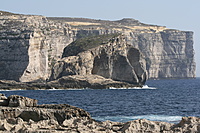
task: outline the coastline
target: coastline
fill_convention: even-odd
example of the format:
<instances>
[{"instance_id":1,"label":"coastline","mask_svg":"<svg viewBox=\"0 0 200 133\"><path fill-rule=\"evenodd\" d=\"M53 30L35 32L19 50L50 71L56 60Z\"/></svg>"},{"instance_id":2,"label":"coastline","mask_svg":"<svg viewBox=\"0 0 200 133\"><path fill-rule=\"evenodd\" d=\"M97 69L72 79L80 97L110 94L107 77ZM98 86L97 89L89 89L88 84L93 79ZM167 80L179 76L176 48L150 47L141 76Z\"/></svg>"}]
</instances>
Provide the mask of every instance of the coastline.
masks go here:
<instances>
[{"instance_id":1,"label":"coastline","mask_svg":"<svg viewBox=\"0 0 200 133\"><path fill-rule=\"evenodd\" d=\"M199 132L200 130L199 123L200 125L200 118L194 117L183 117L181 121L177 124L169 123L165 122L151 121L143 119L139 119L122 123L123 122L102 121L104 122L97 121L92 118L89 113L84 110L70 105L64 104L48 104L38 105L36 99L29 99L31 98L16 95L12 95L7 97L1 93L0 102L1 107L0 114L0 131L7 132L68 132L66 133L75 132L98 132L102 133L106 132L113 133L122 133L127 132L125 133L140 132L152 132L156 133L163 132L170 132L168 133L177 132L181 133L186 132Z\"/></svg>"},{"instance_id":2,"label":"coastline","mask_svg":"<svg viewBox=\"0 0 200 133\"><path fill-rule=\"evenodd\" d=\"M86 88L95 89L99 89L118 88L127 88L142 87L143 85L132 84L130 83L120 81L116 81L111 79L108 79L98 75L73 75L69 76L65 76L57 80L51 81L46 81L42 80L33 82L17 82L13 80L0 80L0 90L37 90L56 89L88 89Z\"/></svg>"}]
</instances>

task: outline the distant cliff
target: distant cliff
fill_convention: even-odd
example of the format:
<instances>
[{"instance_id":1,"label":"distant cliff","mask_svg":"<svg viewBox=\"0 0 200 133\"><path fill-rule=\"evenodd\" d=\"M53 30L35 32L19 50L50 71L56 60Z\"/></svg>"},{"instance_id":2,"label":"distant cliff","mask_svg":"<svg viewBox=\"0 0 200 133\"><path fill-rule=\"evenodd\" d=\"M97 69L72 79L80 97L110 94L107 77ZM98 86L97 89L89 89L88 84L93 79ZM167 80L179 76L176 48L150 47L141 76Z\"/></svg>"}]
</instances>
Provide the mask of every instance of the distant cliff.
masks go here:
<instances>
[{"instance_id":1,"label":"distant cliff","mask_svg":"<svg viewBox=\"0 0 200 133\"><path fill-rule=\"evenodd\" d=\"M73 39L68 24L62 23L55 23L46 19L46 17L40 16L26 15L4 14L0 15L0 48L1 46L0 53L0 79L6 79L27 82L35 80L42 79L46 80L51 73L51 69L53 64L57 59L62 57L63 50L67 45L73 41Z\"/></svg>"},{"instance_id":2,"label":"distant cliff","mask_svg":"<svg viewBox=\"0 0 200 133\"><path fill-rule=\"evenodd\" d=\"M131 45L139 49L144 56L146 61L146 67L148 74L148 78L152 79L173 78L195 78L195 73L196 65L194 60L193 37L193 31L182 31L173 29L169 29L163 26L151 25L146 24L142 23L137 20L128 18L117 21L113 21L97 20L81 18L48 18L48 19L59 22L64 22L68 23L72 27L72 31L76 33L76 37L79 38L95 34L96 35L116 33L123 33L126 37L126 43Z\"/></svg>"},{"instance_id":3,"label":"distant cliff","mask_svg":"<svg viewBox=\"0 0 200 133\"><path fill-rule=\"evenodd\" d=\"M64 49L63 56L62 60L60 60L54 65L51 78L49 79L54 80L60 78L63 76L74 75L88 75L93 74L103 76L103 77L115 80L120 81L126 82L134 84L143 85L146 81L147 77L146 66L146 62L143 56L138 49L135 48L131 45L126 43L125 36L117 34L111 34L107 35L102 35L87 37L80 39L78 39L74 42L69 45Z\"/></svg>"},{"instance_id":4,"label":"distant cliff","mask_svg":"<svg viewBox=\"0 0 200 133\"><path fill-rule=\"evenodd\" d=\"M0 11L0 79L13 80L24 82L31 82L39 79L44 80L53 80L58 78L62 75L67 77L67 69L73 72L70 74L83 74L88 73L81 71L84 69L89 71L88 74L96 74L104 77L127 82L128 76L133 77L131 82L142 84L146 81L147 77L155 79L164 78L195 78L195 68L193 44L193 32L186 31L172 30L162 26L150 25L145 24L133 19L124 19L117 21L109 21L78 18L47 18L43 16L26 15L14 14ZM69 48L79 40L83 38L92 38L96 37L88 43L92 44L91 50L89 48L85 51L92 51L94 53L90 59L91 63L84 62L86 57L83 53L87 53L77 48L71 54L65 50ZM121 71L119 69L125 69L119 64L119 68L116 69L117 64L112 65L113 61L112 57L123 59L124 63L129 63L127 71L125 75L129 75L125 78L121 78L121 73L111 74L111 68L117 71ZM68 62L65 62L71 58L81 58L86 65L78 63L79 68L71 70L76 61L70 67L65 64ZM118 34L118 36L113 37L113 43L112 41L112 37L98 45L97 46L97 36ZM128 60L136 57L135 56L139 58L133 62ZM112 48L113 52L107 51ZM63 62L65 65L59 67ZM117 44L116 48L112 45ZM86 43L83 47L87 47ZM135 67L137 63L139 66ZM108 70L105 66L109 67Z\"/></svg>"}]
</instances>

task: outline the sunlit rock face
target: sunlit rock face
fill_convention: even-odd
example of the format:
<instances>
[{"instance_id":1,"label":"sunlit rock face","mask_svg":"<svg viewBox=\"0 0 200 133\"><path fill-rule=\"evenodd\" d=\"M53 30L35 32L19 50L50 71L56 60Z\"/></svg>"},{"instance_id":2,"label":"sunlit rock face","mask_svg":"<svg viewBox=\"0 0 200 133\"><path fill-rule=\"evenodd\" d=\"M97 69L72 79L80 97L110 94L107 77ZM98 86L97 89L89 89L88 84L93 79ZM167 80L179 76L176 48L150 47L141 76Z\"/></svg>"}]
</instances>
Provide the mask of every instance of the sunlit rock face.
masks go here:
<instances>
[{"instance_id":1,"label":"sunlit rock face","mask_svg":"<svg viewBox=\"0 0 200 133\"><path fill-rule=\"evenodd\" d=\"M74 75L88 75L93 74L98 75L115 80L119 81L128 82L133 84L142 85L144 84L147 78L146 66L146 62L143 56L139 50L135 48L131 45L126 43L125 36L113 34L113 36L110 36L110 39L106 40L104 35L94 36L90 38L78 40L78 42L74 44L73 43L66 47L63 54L63 59L58 61L54 66L52 74L51 80L57 79L63 76ZM97 43L99 43L102 45L93 46L92 47L93 43L87 43L91 40ZM83 48L88 47L91 45L89 49L80 50L82 46L79 46L80 43L83 43ZM82 51L82 52L72 55L74 49ZM106 43L98 42L102 41Z\"/></svg>"},{"instance_id":2,"label":"sunlit rock face","mask_svg":"<svg viewBox=\"0 0 200 133\"><path fill-rule=\"evenodd\" d=\"M45 80L49 77L51 69L53 62L62 56L62 52L65 46L69 44L72 40L71 39L71 34L69 30L70 27L66 24L59 23L55 23L47 20L46 17L40 16L25 15L21 15L11 14L8 13L0 15L0 75L0 79L6 79L27 82L36 80L41 79Z\"/></svg>"},{"instance_id":3,"label":"sunlit rock face","mask_svg":"<svg viewBox=\"0 0 200 133\"><path fill-rule=\"evenodd\" d=\"M189 32L174 30L166 30L156 33L146 33L140 34L136 33L132 33L130 37L128 38L130 42L132 42L133 46L139 49L143 53L145 57L147 62L147 66L148 76L150 78L156 79L165 78L194 78L195 76L195 63L194 59L193 38L193 32Z\"/></svg>"},{"instance_id":4,"label":"sunlit rock face","mask_svg":"<svg viewBox=\"0 0 200 133\"><path fill-rule=\"evenodd\" d=\"M57 18L50 18L50 19L63 21L69 23L74 31L76 31L76 37L79 38L86 36L96 35L118 33L123 33L126 37L126 43L131 45L140 50L144 56L146 61L146 67L148 74L148 78L152 79L173 78L195 78L195 74L196 66L194 59L193 36L193 31L182 31L173 29L169 29L164 26L151 25L145 24L133 19L124 19L117 21L109 21L97 20L74 18L65 18L61 19Z\"/></svg>"},{"instance_id":5,"label":"sunlit rock face","mask_svg":"<svg viewBox=\"0 0 200 133\"><path fill-rule=\"evenodd\" d=\"M123 54L115 55L116 62L113 58L112 60L113 55L109 55L106 48L102 48L103 50L99 53L97 57L86 52L82 53L88 55L86 60L90 60L90 62L80 70L82 74L86 73L96 74L114 79L119 81L119 75L123 78L130 79L133 81L130 77L138 77L134 82L142 81L146 78L158 79L163 78L195 78L195 68L193 42L193 32L187 31L172 30L162 26L144 24L135 19L124 19L117 21L109 21L78 18L47 18L43 16L26 15L14 14L0 11L0 79L14 80L24 82L29 82L37 80L48 80L53 78L52 74L58 66L55 66L59 60L63 60L63 53L67 52L63 50L70 44L72 44L78 39L85 38L89 36L107 35L120 33L124 38L123 42L132 47L128 50L123 51L126 55ZM132 74L124 76L119 73L112 73L119 69L119 68L126 72L130 70ZM138 53L139 61L143 58L147 62L140 64L135 56L134 59L132 53ZM118 63L119 60L125 66L130 66L126 69L122 68ZM148 71L144 75L144 68ZM139 63L143 68L138 67ZM138 74L133 74L136 70ZM77 60L77 57L72 60ZM86 71L89 69L93 71ZM111 59L113 64L110 63ZM68 59L73 57L67 57Z\"/></svg>"}]
</instances>

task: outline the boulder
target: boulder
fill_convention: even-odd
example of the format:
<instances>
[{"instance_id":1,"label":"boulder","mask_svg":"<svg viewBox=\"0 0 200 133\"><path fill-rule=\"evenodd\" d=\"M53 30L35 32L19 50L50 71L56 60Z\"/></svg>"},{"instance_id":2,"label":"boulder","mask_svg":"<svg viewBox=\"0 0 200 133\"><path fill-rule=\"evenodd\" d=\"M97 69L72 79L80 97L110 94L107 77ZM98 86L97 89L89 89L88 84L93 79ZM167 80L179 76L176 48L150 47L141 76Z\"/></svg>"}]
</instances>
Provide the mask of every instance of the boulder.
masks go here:
<instances>
[{"instance_id":1,"label":"boulder","mask_svg":"<svg viewBox=\"0 0 200 133\"><path fill-rule=\"evenodd\" d=\"M156 133L165 132L163 131L169 132L171 128L172 125L174 125L169 123L163 122L156 122L143 119L139 119L137 120L131 121L124 124L122 128L119 130L122 132L130 133L137 132L143 132L147 133L148 132Z\"/></svg>"},{"instance_id":2,"label":"boulder","mask_svg":"<svg viewBox=\"0 0 200 133\"><path fill-rule=\"evenodd\" d=\"M173 130L178 132L182 132L195 133L199 133L200 131L200 118L194 117L183 117L179 124L173 126L172 129Z\"/></svg>"},{"instance_id":3,"label":"boulder","mask_svg":"<svg viewBox=\"0 0 200 133\"><path fill-rule=\"evenodd\" d=\"M37 105L37 100L26 97L21 96L17 95L12 95L8 97L8 102L9 102L8 106L11 107L33 107Z\"/></svg>"},{"instance_id":4,"label":"boulder","mask_svg":"<svg viewBox=\"0 0 200 133\"><path fill-rule=\"evenodd\" d=\"M7 98L4 94L0 93L0 100L7 100Z\"/></svg>"},{"instance_id":5,"label":"boulder","mask_svg":"<svg viewBox=\"0 0 200 133\"><path fill-rule=\"evenodd\" d=\"M7 97L3 94L0 93L0 106L7 106L8 105L8 101Z\"/></svg>"}]
</instances>

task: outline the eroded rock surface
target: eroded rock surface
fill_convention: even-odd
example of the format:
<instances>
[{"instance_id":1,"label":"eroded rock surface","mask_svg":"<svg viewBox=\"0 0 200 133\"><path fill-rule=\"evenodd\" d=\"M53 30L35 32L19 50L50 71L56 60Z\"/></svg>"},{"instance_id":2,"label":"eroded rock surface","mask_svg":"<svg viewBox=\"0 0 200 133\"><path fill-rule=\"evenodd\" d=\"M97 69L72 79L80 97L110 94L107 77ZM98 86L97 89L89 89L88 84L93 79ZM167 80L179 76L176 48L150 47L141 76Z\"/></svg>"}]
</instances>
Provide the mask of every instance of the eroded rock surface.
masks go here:
<instances>
[{"instance_id":1,"label":"eroded rock surface","mask_svg":"<svg viewBox=\"0 0 200 133\"><path fill-rule=\"evenodd\" d=\"M0 15L0 79L9 80L13 80L17 81L26 82L32 81L40 79L47 80L51 72L51 68L55 60L61 57L64 47L73 41L71 32L69 31L70 27L68 24L62 23L55 23L46 19L46 17L41 16L27 15L15 14L3 12Z\"/></svg>"},{"instance_id":2,"label":"eroded rock surface","mask_svg":"<svg viewBox=\"0 0 200 133\"><path fill-rule=\"evenodd\" d=\"M75 75L63 76L60 78L56 80L48 82L46 82L40 81L42 82L25 83L13 81L4 81L6 80L0 81L0 89L3 90L29 90L48 89L84 89L88 88L95 89L99 89L118 88L124 88L143 87L140 85L132 84L125 82L118 81L114 81L114 80L102 77L102 76L92 74L90 75Z\"/></svg>"},{"instance_id":3,"label":"eroded rock surface","mask_svg":"<svg viewBox=\"0 0 200 133\"><path fill-rule=\"evenodd\" d=\"M48 18L48 19L59 22L67 22L72 27L72 31L76 32L76 38L82 38L87 36L96 35L102 35L116 33L123 33L126 37L126 43L130 44L139 49L144 56L147 63L146 62L148 77L152 79L169 78L195 78L195 71L196 67L194 59L193 36L193 31L182 31L174 29L169 29L164 26L152 25L142 23L137 20L133 19L127 19L127 18L117 21L112 21L98 20L79 18Z\"/></svg>"},{"instance_id":4,"label":"eroded rock surface","mask_svg":"<svg viewBox=\"0 0 200 133\"><path fill-rule=\"evenodd\" d=\"M104 41L104 36L97 36L89 38L79 42L81 42L83 46L72 44L65 48L65 52L63 53L64 57L63 59L58 61L54 66L51 79L55 79L59 78L63 76L74 75L89 75L93 74L103 76L103 77L115 80L120 81L131 83L135 85L143 85L146 81L147 77L146 66L146 62L139 50L130 45L126 43L124 35L119 35L113 34L109 39ZM92 39L95 43L100 43L95 41L100 39L101 37L102 41L99 45L91 47L86 49L82 49L82 47L90 47L87 45L93 45L88 43ZM76 54L74 52L70 52L75 49L80 49L80 52Z\"/></svg>"},{"instance_id":5,"label":"eroded rock surface","mask_svg":"<svg viewBox=\"0 0 200 133\"><path fill-rule=\"evenodd\" d=\"M0 11L0 80L13 80L23 82L32 82L40 80L47 81L69 75L81 75L94 74L115 80L128 82L138 85L142 85L146 81L147 77L155 79L164 78L195 78L195 68L193 42L193 32L187 31L182 31L169 29L163 26L151 25L145 24L133 19L124 19L117 21L109 21L78 18L49 18L42 16L16 14ZM83 43L79 40L89 41L81 47L77 47L77 42L79 46ZM115 36L112 39L112 34L124 36L123 37ZM75 44L75 48L71 46Z\"/></svg>"},{"instance_id":6,"label":"eroded rock surface","mask_svg":"<svg viewBox=\"0 0 200 133\"><path fill-rule=\"evenodd\" d=\"M27 106L27 101L34 101L36 100L25 97L15 95L8 98L4 95L0 93L0 100L5 99L3 100L8 100L8 103L12 102L11 98L15 97L16 101L21 101L21 105L13 107L10 107L9 104L5 105L4 106L0 105L0 132L17 132L21 133L26 132L30 133L41 132L53 132L80 133L136 133L140 132L147 133L161 133L159 132L168 133L196 133L200 132L200 118L194 117L183 117L179 124L175 124L163 122L159 122L142 119L135 120L124 123L108 121L100 122L95 120L91 118L90 114L84 110L76 107L65 104L51 104L37 105L36 103L32 106ZM21 100L25 98L27 100ZM24 104L26 106L20 106Z\"/></svg>"},{"instance_id":7,"label":"eroded rock surface","mask_svg":"<svg viewBox=\"0 0 200 133\"><path fill-rule=\"evenodd\" d=\"M60 78L57 80L49 82L48 85L52 87L50 88L61 88L65 89L67 88L71 89L82 88L101 89L118 88L128 88L139 87L143 87L138 85L132 84L130 84L126 82L115 81L111 79L108 79L98 75L73 75L71 76L64 76L61 78Z\"/></svg>"}]
</instances>

